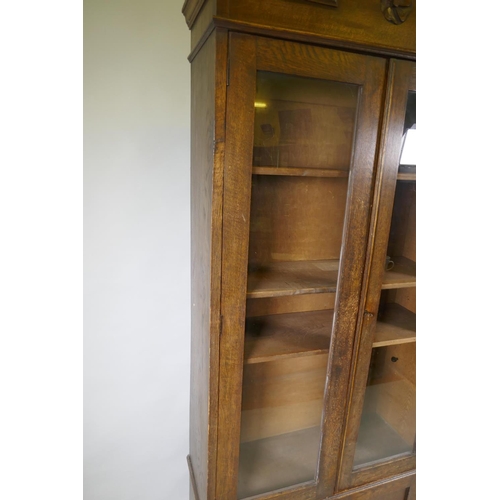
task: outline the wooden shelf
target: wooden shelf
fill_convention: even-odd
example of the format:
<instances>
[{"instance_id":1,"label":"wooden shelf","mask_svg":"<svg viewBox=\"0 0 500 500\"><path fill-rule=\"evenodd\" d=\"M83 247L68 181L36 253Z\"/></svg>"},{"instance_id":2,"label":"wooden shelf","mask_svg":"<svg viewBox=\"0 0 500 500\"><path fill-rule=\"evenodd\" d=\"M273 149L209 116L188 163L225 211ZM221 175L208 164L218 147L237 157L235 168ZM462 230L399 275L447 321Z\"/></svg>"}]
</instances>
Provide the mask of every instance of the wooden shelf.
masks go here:
<instances>
[{"instance_id":1,"label":"wooden shelf","mask_svg":"<svg viewBox=\"0 0 500 500\"><path fill-rule=\"evenodd\" d=\"M246 324L244 362L247 364L263 362L279 359L328 353L329 350L333 317L333 310L328 310L281 314L248 318Z\"/></svg>"},{"instance_id":2,"label":"wooden shelf","mask_svg":"<svg viewBox=\"0 0 500 500\"><path fill-rule=\"evenodd\" d=\"M247 289L247 298L257 298L287 296L293 295L335 292L336 290L339 264L339 260L324 260L320 261L300 261L271 263L265 266L249 270Z\"/></svg>"},{"instance_id":3,"label":"wooden shelf","mask_svg":"<svg viewBox=\"0 0 500 500\"><path fill-rule=\"evenodd\" d=\"M240 444L240 455L238 479L238 493L237 498L241 499L310 481L314 479L317 465L320 435L320 427L312 427L306 429Z\"/></svg>"},{"instance_id":4,"label":"wooden shelf","mask_svg":"<svg viewBox=\"0 0 500 500\"><path fill-rule=\"evenodd\" d=\"M274 175L289 176L312 177L327 177L331 178L334 177L347 178L349 175L349 170L327 169L305 168L287 167L254 166L251 172L255 175Z\"/></svg>"},{"instance_id":5,"label":"wooden shelf","mask_svg":"<svg viewBox=\"0 0 500 500\"><path fill-rule=\"evenodd\" d=\"M257 298L287 296L293 295L336 292L339 264L338 260L275 262L250 270L248 275L247 298ZM395 264L393 268L385 273L382 289L392 289L412 287L416 287L416 263L404 257L393 258Z\"/></svg>"},{"instance_id":6,"label":"wooden shelf","mask_svg":"<svg viewBox=\"0 0 500 500\"><path fill-rule=\"evenodd\" d=\"M416 263L404 257L395 257L393 260L395 264L393 268L389 271L386 271L382 287L383 290L388 289L392 289L412 287L416 287Z\"/></svg>"},{"instance_id":7,"label":"wooden shelf","mask_svg":"<svg viewBox=\"0 0 500 500\"><path fill-rule=\"evenodd\" d=\"M397 180L406 181L416 181L416 173L398 173L397 176Z\"/></svg>"},{"instance_id":8,"label":"wooden shelf","mask_svg":"<svg viewBox=\"0 0 500 500\"><path fill-rule=\"evenodd\" d=\"M280 359L328 353L330 344L331 333L333 318L333 310L328 310L280 314L248 318L246 324L244 363L249 364L269 361ZM416 315L398 304L388 304L385 309L383 318L377 322L373 347L379 347L414 342L416 341Z\"/></svg>"},{"instance_id":9,"label":"wooden shelf","mask_svg":"<svg viewBox=\"0 0 500 500\"><path fill-rule=\"evenodd\" d=\"M377 321L374 340L373 347L379 347L398 344L416 342L416 315L398 304L392 303L385 306L382 318Z\"/></svg>"}]
</instances>

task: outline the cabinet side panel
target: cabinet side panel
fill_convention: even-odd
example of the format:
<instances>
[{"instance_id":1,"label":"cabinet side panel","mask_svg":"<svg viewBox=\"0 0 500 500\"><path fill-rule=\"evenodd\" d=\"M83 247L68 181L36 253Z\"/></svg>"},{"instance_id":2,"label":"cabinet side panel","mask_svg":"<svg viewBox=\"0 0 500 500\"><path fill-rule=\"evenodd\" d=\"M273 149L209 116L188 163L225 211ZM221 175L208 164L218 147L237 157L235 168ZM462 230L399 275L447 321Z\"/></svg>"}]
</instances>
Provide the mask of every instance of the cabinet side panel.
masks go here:
<instances>
[{"instance_id":1,"label":"cabinet side panel","mask_svg":"<svg viewBox=\"0 0 500 500\"><path fill-rule=\"evenodd\" d=\"M210 426L210 387L212 379L210 358L211 331L214 327L211 323L211 293L212 217L214 160L213 150L215 105L215 37L211 36L191 65L191 232L191 383L190 414L190 455L195 485L199 499L207 499L209 459L208 455Z\"/></svg>"}]
</instances>

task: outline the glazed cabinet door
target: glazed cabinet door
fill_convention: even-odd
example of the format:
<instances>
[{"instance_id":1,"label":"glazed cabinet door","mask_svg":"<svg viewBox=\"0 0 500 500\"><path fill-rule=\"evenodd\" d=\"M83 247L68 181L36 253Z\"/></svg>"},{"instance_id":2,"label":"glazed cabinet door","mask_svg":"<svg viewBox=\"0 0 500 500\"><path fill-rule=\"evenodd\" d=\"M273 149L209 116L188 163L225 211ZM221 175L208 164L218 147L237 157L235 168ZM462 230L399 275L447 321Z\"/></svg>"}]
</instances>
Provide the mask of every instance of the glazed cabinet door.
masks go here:
<instances>
[{"instance_id":1,"label":"glazed cabinet door","mask_svg":"<svg viewBox=\"0 0 500 500\"><path fill-rule=\"evenodd\" d=\"M378 127L382 105L386 60L301 44L231 33L229 40L223 215L222 278L216 490L216 500L234 500L258 496L263 499L320 499L334 494L343 435L350 368L365 263Z\"/></svg>"},{"instance_id":2,"label":"glazed cabinet door","mask_svg":"<svg viewBox=\"0 0 500 500\"><path fill-rule=\"evenodd\" d=\"M341 489L345 489L415 468L416 400L416 162L415 154L416 118L415 62L392 60L390 65L375 194L372 224L373 230L369 245L369 262L367 266L366 301L361 324L358 355L348 420L346 442L342 458Z\"/></svg>"}]
</instances>

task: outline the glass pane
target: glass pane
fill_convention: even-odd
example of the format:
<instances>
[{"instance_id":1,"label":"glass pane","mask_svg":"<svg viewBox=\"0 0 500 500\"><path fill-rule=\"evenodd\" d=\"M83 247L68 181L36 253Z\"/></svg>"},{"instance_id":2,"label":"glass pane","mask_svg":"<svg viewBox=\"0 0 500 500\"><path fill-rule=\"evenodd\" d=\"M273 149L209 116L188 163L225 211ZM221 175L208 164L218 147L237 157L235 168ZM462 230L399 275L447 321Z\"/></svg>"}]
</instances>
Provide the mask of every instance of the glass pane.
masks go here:
<instances>
[{"instance_id":1,"label":"glass pane","mask_svg":"<svg viewBox=\"0 0 500 500\"><path fill-rule=\"evenodd\" d=\"M415 436L415 342L379 347L373 349L362 417L354 461L354 466L365 465L375 461L413 452Z\"/></svg>"},{"instance_id":2,"label":"glass pane","mask_svg":"<svg viewBox=\"0 0 500 500\"><path fill-rule=\"evenodd\" d=\"M354 460L354 468L363 467L373 462L382 461L400 455L414 454L416 426L416 375L415 370L416 348L416 158L412 149L416 127L415 104L415 92L409 92L402 145L402 154L394 200L394 205L385 265L386 271L381 295L363 410Z\"/></svg>"},{"instance_id":3,"label":"glass pane","mask_svg":"<svg viewBox=\"0 0 500 500\"><path fill-rule=\"evenodd\" d=\"M357 87L333 82L266 72L260 72L258 79L255 105L254 156L254 166L261 166L334 169L348 170L354 126L357 97Z\"/></svg>"},{"instance_id":4,"label":"glass pane","mask_svg":"<svg viewBox=\"0 0 500 500\"><path fill-rule=\"evenodd\" d=\"M255 106L255 134L252 188L242 407L238 498L243 498L314 480L316 475L320 441L320 430L338 270L341 251L351 153L359 87L340 83L264 72L258 72Z\"/></svg>"},{"instance_id":5,"label":"glass pane","mask_svg":"<svg viewBox=\"0 0 500 500\"><path fill-rule=\"evenodd\" d=\"M415 171L416 163L416 152L417 148L416 139L416 94L413 90L408 93L407 107L406 110L404 127L402 151L400 161L400 172L411 171Z\"/></svg>"}]
</instances>

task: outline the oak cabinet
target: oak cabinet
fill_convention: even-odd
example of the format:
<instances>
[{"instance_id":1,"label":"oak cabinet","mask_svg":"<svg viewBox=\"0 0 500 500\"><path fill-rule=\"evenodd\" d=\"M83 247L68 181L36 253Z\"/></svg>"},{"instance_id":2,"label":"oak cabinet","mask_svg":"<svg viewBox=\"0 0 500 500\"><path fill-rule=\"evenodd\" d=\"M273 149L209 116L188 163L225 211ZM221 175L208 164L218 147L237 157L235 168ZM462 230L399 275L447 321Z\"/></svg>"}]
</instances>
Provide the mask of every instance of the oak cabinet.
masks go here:
<instances>
[{"instance_id":1,"label":"oak cabinet","mask_svg":"<svg viewBox=\"0 0 500 500\"><path fill-rule=\"evenodd\" d=\"M248 498L294 500L318 500L326 498L404 500L415 498L416 234L415 99L414 24L389 24L379 6L380 27L363 36L349 28L353 14L352 8L302 1L275 0L265 7L270 16L257 19L258 10L243 2L186 1L184 10L192 31L192 155L191 159L192 235L192 354L190 448L191 497L196 500L234 500ZM325 34L324 14L339 17L332 36ZM303 24L308 31L297 31L295 5L300 12L309 13ZM397 29L397 46L390 46L388 33ZM287 12L275 23L277 12Z\"/></svg>"}]
</instances>

